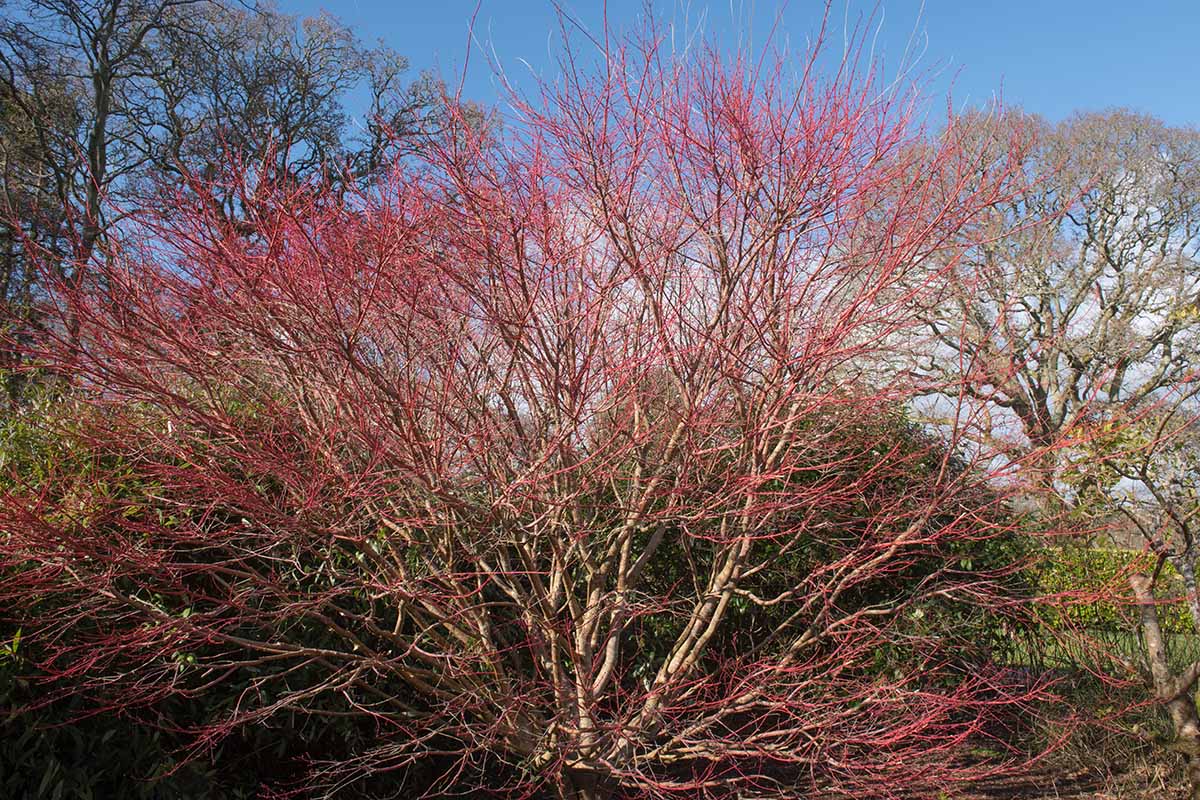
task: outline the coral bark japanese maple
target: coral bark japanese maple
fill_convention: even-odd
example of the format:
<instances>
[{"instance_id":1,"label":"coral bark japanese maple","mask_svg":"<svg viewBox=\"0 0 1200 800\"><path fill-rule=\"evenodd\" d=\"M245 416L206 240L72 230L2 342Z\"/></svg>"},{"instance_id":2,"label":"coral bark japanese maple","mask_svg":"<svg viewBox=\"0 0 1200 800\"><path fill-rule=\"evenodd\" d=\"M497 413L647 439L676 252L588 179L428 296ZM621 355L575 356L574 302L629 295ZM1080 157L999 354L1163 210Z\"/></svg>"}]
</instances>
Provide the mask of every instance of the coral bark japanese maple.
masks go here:
<instances>
[{"instance_id":1,"label":"coral bark japanese maple","mask_svg":"<svg viewBox=\"0 0 1200 800\"><path fill-rule=\"evenodd\" d=\"M381 184L356 196L256 185L246 201L253 234L186 200L166 218L145 213L87 287L65 288L56 307L73 334L43 341L32 358L70 378L77 412L48 425L74 455L36 473L11 473L3 506L4 601L14 610L54 607L54 618L25 615L24 640L43 668L131 707L169 695L238 692L201 736L294 714L361 719L373 733L355 757L314 769L313 782L333 789L353 775L433 764L445 772L440 783L510 796L792 796L815 787L851 794L951 783L992 767L960 755L980 739L1003 751L1004 716L1037 695L990 663L984 633L1016 604L1006 590L1014 566L979 556L1014 530L1004 496L1015 487L959 446L966 417L947 430L923 431L903 420L904 403L931 388L877 368L916 318L908 309L939 280L922 265L998 195L952 138L915 148L917 98L878 84L852 54L820 78L817 55L773 67L696 48L676 55L653 32L607 49L594 69L565 56L561 79L521 101L500 133L463 126L395 167Z\"/></svg>"}]
</instances>

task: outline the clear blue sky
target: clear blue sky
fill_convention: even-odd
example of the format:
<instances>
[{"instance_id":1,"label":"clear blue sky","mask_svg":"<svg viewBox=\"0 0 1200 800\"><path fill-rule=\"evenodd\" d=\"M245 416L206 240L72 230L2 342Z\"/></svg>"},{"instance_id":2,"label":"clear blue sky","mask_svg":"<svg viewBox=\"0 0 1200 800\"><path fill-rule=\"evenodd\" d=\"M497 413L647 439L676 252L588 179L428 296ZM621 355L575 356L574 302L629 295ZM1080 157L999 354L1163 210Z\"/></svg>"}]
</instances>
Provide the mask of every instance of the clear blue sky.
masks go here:
<instances>
[{"instance_id":1,"label":"clear blue sky","mask_svg":"<svg viewBox=\"0 0 1200 800\"><path fill-rule=\"evenodd\" d=\"M1123 106L1155 114L1173 124L1200 125L1200 0L883 0L875 50L892 70L915 28L921 68L934 75L928 89L941 99L952 90L956 104L983 102L1002 89L1004 101L1057 120L1075 110ZM463 96L490 104L498 98L497 85L481 48L492 50L514 82L525 81L530 69L545 72L555 69L547 41L559 28L551 0L480 0L472 44L467 35L477 0L279 0L281 10L305 16L326 9L354 27L365 40L381 39L408 57L415 69L434 68L456 85L469 51ZM702 24L707 34L732 45L737 35L750 36L760 45L780 5L772 0L656 0L650 4L661 18L674 20L680 30ZM791 0L781 15L781 34L798 43L817 29L823 4L818 0ZM645 0L608 0L607 17L613 29L633 26L644 8ZM604 4L598 0L561 0L560 5L592 30L600 29ZM839 47L847 0L836 0L832 41ZM849 20L872 14L874 0L849 0Z\"/></svg>"}]
</instances>

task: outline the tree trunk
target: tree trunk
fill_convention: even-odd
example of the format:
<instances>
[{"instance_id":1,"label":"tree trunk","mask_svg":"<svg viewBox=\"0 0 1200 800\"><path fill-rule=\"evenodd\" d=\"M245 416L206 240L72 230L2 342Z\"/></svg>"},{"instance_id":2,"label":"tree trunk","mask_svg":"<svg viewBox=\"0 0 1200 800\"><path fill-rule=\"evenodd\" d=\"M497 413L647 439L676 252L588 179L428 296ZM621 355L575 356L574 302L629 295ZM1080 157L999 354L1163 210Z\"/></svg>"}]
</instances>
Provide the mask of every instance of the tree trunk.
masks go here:
<instances>
[{"instance_id":1,"label":"tree trunk","mask_svg":"<svg viewBox=\"0 0 1200 800\"><path fill-rule=\"evenodd\" d=\"M563 783L559 788L558 794L561 800L606 800L613 796L615 787L601 775L593 771L581 769L569 769L565 773Z\"/></svg>"},{"instance_id":2,"label":"tree trunk","mask_svg":"<svg viewBox=\"0 0 1200 800\"><path fill-rule=\"evenodd\" d=\"M1172 748L1182 753L1187 759L1186 774L1190 787L1190 800L1200 800L1200 722L1194 698L1194 685L1181 686L1181 680L1171 673L1165 641L1161 628L1153 595L1151 579L1143 573L1130 575L1130 583L1139 607L1139 620L1144 640L1147 659L1156 695L1165 705L1172 722L1175 739Z\"/></svg>"}]
</instances>

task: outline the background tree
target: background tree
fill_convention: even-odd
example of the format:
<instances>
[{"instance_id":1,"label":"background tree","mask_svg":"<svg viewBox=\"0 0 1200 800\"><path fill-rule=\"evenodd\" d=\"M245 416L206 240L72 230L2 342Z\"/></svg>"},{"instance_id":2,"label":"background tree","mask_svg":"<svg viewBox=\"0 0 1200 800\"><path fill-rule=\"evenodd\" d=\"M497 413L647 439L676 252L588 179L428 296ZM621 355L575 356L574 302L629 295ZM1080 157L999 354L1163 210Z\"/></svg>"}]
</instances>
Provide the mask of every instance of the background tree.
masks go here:
<instances>
[{"instance_id":1,"label":"background tree","mask_svg":"<svg viewBox=\"0 0 1200 800\"><path fill-rule=\"evenodd\" d=\"M224 181L223 166L232 159L245 162L244 179L267 174L276 183L285 176L300 181L326 170L339 180L365 180L404 139L427 128L425 113L441 86L428 75L410 85L403 81L408 62L385 46L366 47L344 26L329 15L301 21L264 4L250 8L215 0L23 0L6 5L0 25L0 90L4 92L6 129L22 137L20 168L11 192L40 197L37 207L14 200L6 210L17 226L37 235L36 245L72 246L59 265L65 274L79 274L107 233L131 209L145 203L163 182L175 186L182 177L227 214L241 214L252 187L234 187ZM352 126L342 105L348 91L364 86L372 99L369 122Z\"/></svg>"},{"instance_id":2,"label":"background tree","mask_svg":"<svg viewBox=\"0 0 1200 800\"><path fill-rule=\"evenodd\" d=\"M13 104L12 108L43 142L38 152L41 170L50 176L61 213L73 230L74 264L86 264L106 226L104 199L113 185L139 166L125 151L134 132L128 123L127 106L145 84L143 71L151 38L178 18L171 13L178 7L201 7L206 0L120 0L89 2L28 0L17 9L7 7L0 33L0 53L6 96ZM65 132L53 123L59 116L53 112L65 101L73 105L74 134L52 142L48 136Z\"/></svg>"},{"instance_id":3,"label":"background tree","mask_svg":"<svg viewBox=\"0 0 1200 800\"><path fill-rule=\"evenodd\" d=\"M1156 607L1175 575L1200 632L1195 575L1194 521L1191 502L1178 493L1190 484L1188 460L1200 315L1196 313L1200 278L1200 133L1124 111L1079 115L1057 125L1010 110L999 127L991 117L965 117L953 125L954 135L978 144L980 177L993 168L986 153L1009 157L1013 135L1036 134L1023 154L1024 188L981 217L960 268L949 272L945 300L926 321L933 337L918 342L917 371L971 396L993 418L985 445L1022 459L1032 449L1042 453L1039 463L1024 463L1038 478L1042 508L1069 507L1101 546L1148 548L1159 558L1159 569L1130 576L1140 612L1146 679L1171 713L1179 748L1187 754L1194 795L1200 798L1200 734L1193 694L1200 665L1180 665L1159 625ZM1071 447L1049 447L1070 440Z\"/></svg>"},{"instance_id":4,"label":"background tree","mask_svg":"<svg viewBox=\"0 0 1200 800\"><path fill-rule=\"evenodd\" d=\"M407 60L384 45L365 47L350 29L328 15L301 20L262 6L252 10L213 5L203 17L190 23L196 30L167 37L152 55L153 96L136 110L141 130L152 132L138 143L149 166L148 181L166 180L174 186L181 179L205 195L230 219L243 219L254 187L229 184L226 164L240 161L239 179L266 179L276 185L288 180L303 186L319 175L339 185L357 185L378 177L379 170L446 123L446 115L437 113L445 99L441 82L428 74L413 82L406 81ZM370 99L362 119L349 120L342 104L348 92L360 88ZM470 106L463 113L480 115Z\"/></svg>"},{"instance_id":5,"label":"background tree","mask_svg":"<svg viewBox=\"0 0 1200 800\"><path fill-rule=\"evenodd\" d=\"M7 340L26 343L36 320L34 303L46 297L40 293L36 262L30 255L30 243L35 243L56 262L65 258L70 247L69 232L57 194L54 174L44 166L51 158L50 149L61 147L75 129L73 105L61 97L40 125L36 125L20 111L16 101L5 98L0 106L0 239L0 297ZM24 376L14 370L19 364L19 351L8 348L0 361L8 404L16 401L25 382Z\"/></svg>"},{"instance_id":6,"label":"background tree","mask_svg":"<svg viewBox=\"0 0 1200 800\"><path fill-rule=\"evenodd\" d=\"M1200 322L1196 304L1200 272L1196 259L1200 228L1200 132L1169 127L1153 119L1122 111L1079 115L1056 126L1017 111L1007 111L1000 126L991 117L965 117L953 129L982 156L976 167L980 176L995 168L988 153L1007 159L1015 134L1034 143L1023 152L1023 188L982 216L972 234L984 240L964 253L962 269L949 273L944 315L927 319L936 339L920 356L920 368L934 377L968 377L967 391L997 412L997 428L1015 422L1026 442L1035 446L1056 440L1098 405L1129 410L1152 401L1190 375Z\"/></svg>"}]
</instances>

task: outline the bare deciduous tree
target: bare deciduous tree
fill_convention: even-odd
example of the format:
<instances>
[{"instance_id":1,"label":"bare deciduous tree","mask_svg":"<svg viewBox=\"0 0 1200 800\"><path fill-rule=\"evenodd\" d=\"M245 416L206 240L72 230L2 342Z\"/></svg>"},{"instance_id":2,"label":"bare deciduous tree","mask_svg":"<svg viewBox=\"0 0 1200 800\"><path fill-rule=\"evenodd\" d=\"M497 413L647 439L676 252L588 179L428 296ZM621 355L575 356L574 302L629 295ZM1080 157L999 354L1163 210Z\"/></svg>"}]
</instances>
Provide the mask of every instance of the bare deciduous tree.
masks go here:
<instances>
[{"instance_id":1,"label":"bare deciduous tree","mask_svg":"<svg viewBox=\"0 0 1200 800\"><path fill-rule=\"evenodd\" d=\"M238 686L237 701L202 734L291 714L355 720L371 737L333 776L434 764L460 790L478 786L514 796L791 797L821 788L852 796L921 785L931 792L1024 757L1002 737L1004 711L1024 709L1045 687L1013 684L991 660L979 621L1016 613L1006 582L1016 566L970 560L1017 529L986 461L971 460L962 427L943 440L904 422L898 409L923 385L904 375L883 381L857 367L891 355L896 335L921 321L891 297L937 294L938 280L913 273L1003 193L1005 174L974 184L953 136L922 154L921 179L898 192L893 154L912 150L911 103L856 74L853 51L832 80L817 78L816 61L756 69L698 47L675 56L652 29L585 69L579 53L565 52L561 82L545 86L504 137L466 128L435 139L376 188L332 200L286 180L262 185L254 236L241 236L212 204L181 195L181 213L155 217L106 264L100 294L64 288L63 309L80 321L78 343L42 340L38 357L71 367L79 385L72 415L44 423L89 466L73 472L62 457L40 476L20 476L0 505L0 562L16 576L0 588L10 614L25 612L23 645L49 674L79 678L119 703ZM957 757L980 738L1002 751L998 764ZM54 601L53 622L31 612Z\"/></svg>"},{"instance_id":2,"label":"bare deciduous tree","mask_svg":"<svg viewBox=\"0 0 1200 800\"><path fill-rule=\"evenodd\" d=\"M59 241L73 244L62 269L73 272L86 266L106 231L163 182L176 186L183 177L194 190L209 192L216 207L235 216L251 188L230 186L222 172L231 159L245 162L242 178L267 175L277 183L285 174L301 182L326 169L334 179L363 180L383 162L389 150L426 126L425 112L441 88L429 75L410 85L403 81L408 62L385 46L365 47L348 28L327 15L301 21L264 5L248 9L220 0L20 0L0 22L0 88L5 93L6 119L37 139L35 148L25 147L28 175L37 174L41 193L55 200L38 206L41 218L59 221ZM365 85L371 97L370 118L359 125L350 124L342 104L349 90ZM24 225L28 208L18 203L5 210Z\"/></svg>"},{"instance_id":3,"label":"bare deciduous tree","mask_svg":"<svg viewBox=\"0 0 1200 800\"><path fill-rule=\"evenodd\" d=\"M1117 111L1078 115L1056 126L1015 111L1004 115L1004 127L987 117L962 118L951 130L978 153L977 175L993 168L988 152L1009 154L1012 131L1035 132L1034 144L1023 153L1028 188L980 216L961 269L951 270L940 314L926 318L932 336L919 343L916 370L970 395L993 415L991 444L1019 457L1037 449L1043 455L1034 463L1044 503L1064 505L1105 533L1102 544L1142 543L1180 576L1196 630L1200 634L1200 603L1197 599L1194 480L1194 381L1200 335L1200 131L1170 127L1145 116ZM1200 725L1194 700L1200 663L1173 674L1156 608L1161 570L1132 576L1131 587L1139 607L1148 681L1174 723L1179 748L1187 754L1194 797L1200 797ZM1070 447L1050 446L1071 439Z\"/></svg>"},{"instance_id":4,"label":"bare deciduous tree","mask_svg":"<svg viewBox=\"0 0 1200 800\"><path fill-rule=\"evenodd\" d=\"M1054 441L1097 404L1130 409L1152 399L1190 373L1200 327L1200 266L1196 261L1200 229L1200 134L1125 112L1081 115L1056 126L1010 111L1002 127L985 117L960 119L956 132L980 151L979 175L990 169L988 152L1008 154L1013 130L1038 142L1024 154L1026 188L981 217L974 233L986 242L969 250L947 284L946 317L927 320L937 340L921 355L920 366L935 376L968 375L971 394L1005 413L997 421L1015 421L1030 444Z\"/></svg>"}]
</instances>

